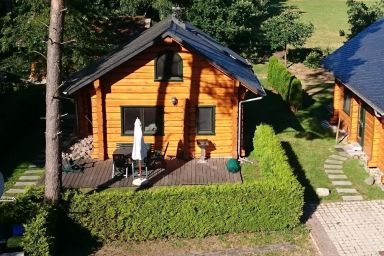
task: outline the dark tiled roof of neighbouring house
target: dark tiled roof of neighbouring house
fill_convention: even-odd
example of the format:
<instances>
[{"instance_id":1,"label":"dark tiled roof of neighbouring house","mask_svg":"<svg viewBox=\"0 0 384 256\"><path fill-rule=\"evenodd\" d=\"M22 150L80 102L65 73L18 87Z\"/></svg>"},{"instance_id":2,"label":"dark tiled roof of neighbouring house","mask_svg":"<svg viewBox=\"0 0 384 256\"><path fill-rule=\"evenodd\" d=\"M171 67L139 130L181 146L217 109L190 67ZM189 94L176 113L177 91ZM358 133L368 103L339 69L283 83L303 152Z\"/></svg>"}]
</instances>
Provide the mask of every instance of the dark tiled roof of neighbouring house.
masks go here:
<instances>
[{"instance_id":1,"label":"dark tiled roof of neighbouring house","mask_svg":"<svg viewBox=\"0 0 384 256\"><path fill-rule=\"evenodd\" d=\"M225 73L241 82L245 86L252 91L262 96L265 96L265 92L252 70L252 66L242 57L233 51L217 42L217 41L189 23L180 21L172 15L145 31L135 39L101 58L95 63L76 73L64 83L64 93L71 94L97 79L108 72L115 68L166 37L169 36L190 50L204 57L214 66Z\"/></svg>"},{"instance_id":2,"label":"dark tiled roof of neighbouring house","mask_svg":"<svg viewBox=\"0 0 384 256\"><path fill-rule=\"evenodd\" d=\"M377 111L384 115L384 17L365 29L323 60L322 63L325 67L333 72L335 77L343 83L348 88L362 99L369 105Z\"/></svg>"}]
</instances>

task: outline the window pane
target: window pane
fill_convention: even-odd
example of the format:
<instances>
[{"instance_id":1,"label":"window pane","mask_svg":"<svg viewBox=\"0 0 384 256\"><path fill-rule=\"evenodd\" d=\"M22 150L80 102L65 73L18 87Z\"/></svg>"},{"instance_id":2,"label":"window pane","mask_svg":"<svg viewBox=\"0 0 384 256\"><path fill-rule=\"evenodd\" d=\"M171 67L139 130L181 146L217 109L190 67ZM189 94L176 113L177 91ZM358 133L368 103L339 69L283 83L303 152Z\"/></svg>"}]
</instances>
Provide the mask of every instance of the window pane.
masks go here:
<instances>
[{"instance_id":1,"label":"window pane","mask_svg":"<svg viewBox=\"0 0 384 256\"><path fill-rule=\"evenodd\" d=\"M140 118L140 108L132 107L126 107L124 108L123 109L123 134L133 134L134 128L134 123L136 119L136 118Z\"/></svg>"},{"instance_id":2,"label":"window pane","mask_svg":"<svg viewBox=\"0 0 384 256\"><path fill-rule=\"evenodd\" d=\"M144 124L143 122L144 132L146 134L153 134L157 133L158 129L158 126L156 121L157 117L156 108L144 108Z\"/></svg>"},{"instance_id":3,"label":"window pane","mask_svg":"<svg viewBox=\"0 0 384 256\"><path fill-rule=\"evenodd\" d=\"M214 122L213 118L213 108L211 107L199 107L198 110L198 120L197 125L198 133L212 133L214 132L213 127L214 129L213 122Z\"/></svg>"},{"instance_id":4,"label":"window pane","mask_svg":"<svg viewBox=\"0 0 384 256\"><path fill-rule=\"evenodd\" d=\"M176 79L174 78L181 79L182 77L182 60L179 54L175 52L166 52L157 57L156 64L156 79L163 80Z\"/></svg>"},{"instance_id":5,"label":"window pane","mask_svg":"<svg viewBox=\"0 0 384 256\"><path fill-rule=\"evenodd\" d=\"M350 114L350 103L351 97L349 92L347 91L345 91L344 94L344 96L343 109L345 113Z\"/></svg>"}]
</instances>

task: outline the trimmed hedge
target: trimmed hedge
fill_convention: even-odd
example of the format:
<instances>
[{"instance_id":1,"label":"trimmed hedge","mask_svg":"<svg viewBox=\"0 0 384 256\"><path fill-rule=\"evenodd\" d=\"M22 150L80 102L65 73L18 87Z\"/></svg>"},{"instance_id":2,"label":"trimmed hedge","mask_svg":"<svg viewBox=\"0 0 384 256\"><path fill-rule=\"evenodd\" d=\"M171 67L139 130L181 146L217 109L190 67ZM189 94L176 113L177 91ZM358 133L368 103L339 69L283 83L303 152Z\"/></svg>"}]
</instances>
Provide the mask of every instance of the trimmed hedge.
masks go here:
<instances>
[{"instance_id":1,"label":"trimmed hedge","mask_svg":"<svg viewBox=\"0 0 384 256\"><path fill-rule=\"evenodd\" d=\"M268 81L275 90L281 95L284 100L296 110L302 105L302 93L303 93L301 84L300 80L299 80L292 75L280 61L277 57L273 56L269 59L268 70Z\"/></svg>"},{"instance_id":2,"label":"trimmed hedge","mask_svg":"<svg viewBox=\"0 0 384 256\"><path fill-rule=\"evenodd\" d=\"M23 246L24 250L28 255L35 256L45 256L54 255L55 240L53 232L55 223L58 223L54 220L56 217L55 212L52 208L47 205L43 205L35 217L29 223L25 225L25 232L22 241Z\"/></svg>"},{"instance_id":3,"label":"trimmed hedge","mask_svg":"<svg viewBox=\"0 0 384 256\"><path fill-rule=\"evenodd\" d=\"M250 184L235 184L183 187L169 187L139 191L114 191L87 195L75 192L70 192L65 195L65 199L69 208L68 216L75 225L79 225L89 231L90 235L104 241L112 241L116 240L127 241L131 240L138 241L172 237L202 237L232 232L247 232L281 230L294 227L299 224L299 219L302 213L302 190L292 182L290 178L280 179L266 179ZM69 228L68 233L72 229L69 223L62 228Z\"/></svg>"}]
</instances>

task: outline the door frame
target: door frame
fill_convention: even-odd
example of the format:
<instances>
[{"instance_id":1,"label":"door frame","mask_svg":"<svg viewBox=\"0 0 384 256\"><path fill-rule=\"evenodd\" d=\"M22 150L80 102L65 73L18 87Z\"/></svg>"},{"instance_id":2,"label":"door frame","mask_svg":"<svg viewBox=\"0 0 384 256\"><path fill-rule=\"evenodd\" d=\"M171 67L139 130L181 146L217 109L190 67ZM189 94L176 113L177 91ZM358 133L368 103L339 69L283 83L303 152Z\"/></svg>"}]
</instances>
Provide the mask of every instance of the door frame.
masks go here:
<instances>
[{"instance_id":1,"label":"door frame","mask_svg":"<svg viewBox=\"0 0 384 256\"><path fill-rule=\"evenodd\" d=\"M366 124L366 112L363 101L359 106L358 118L357 127L357 140L359 144L360 144L363 149L364 145L365 128Z\"/></svg>"}]
</instances>

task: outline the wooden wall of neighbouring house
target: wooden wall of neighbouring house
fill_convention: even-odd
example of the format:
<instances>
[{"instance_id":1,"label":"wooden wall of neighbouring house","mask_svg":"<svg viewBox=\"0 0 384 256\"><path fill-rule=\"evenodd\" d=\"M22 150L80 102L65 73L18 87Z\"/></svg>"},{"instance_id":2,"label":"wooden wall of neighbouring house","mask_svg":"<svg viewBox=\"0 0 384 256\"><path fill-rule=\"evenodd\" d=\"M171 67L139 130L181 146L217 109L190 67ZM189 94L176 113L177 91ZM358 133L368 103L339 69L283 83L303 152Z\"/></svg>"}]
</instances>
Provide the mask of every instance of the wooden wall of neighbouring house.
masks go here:
<instances>
[{"instance_id":1,"label":"wooden wall of neighbouring house","mask_svg":"<svg viewBox=\"0 0 384 256\"><path fill-rule=\"evenodd\" d=\"M203 58L176 43L168 37L160 44L151 47L94 82L93 89L91 85L81 90L88 90L91 96L93 132L95 149L93 156L99 159L103 157L103 147L105 151L104 158L111 157L112 153L116 148L116 143L133 143L133 136L121 136L121 106L164 106L164 136L145 136L145 142L154 143L156 149L164 149L168 143L167 155L175 156L180 148L185 151L191 156L200 157L200 150L196 144L196 139L209 139L214 145L209 149L211 157L219 157L236 156L237 134L237 119L238 91L239 83L214 67ZM176 50L183 59L183 74L184 78L182 82L160 82L154 81L154 60L159 53L170 49ZM197 105L216 106L215 135L196 135L196 110ZM171 102L172 96L178 99L178 106L173 106Z\"/></svg>"},{"instance_id":2,"label":"wooden wall of neighbouring house","mask_svg":"<svg viewBox=\"0 0 384 256\"><path fill-rule=\"evenodd\" d=\"M378 169L379 167L381 171L384 172L384 121L382 118L381 120L377 122L377 129L379 132L380 133L379 138L379 142L377 146L378 148L378 160L377 158L378 165L377 163Z\"/></svg>"},{"instance_id":3,"label":"wooden wall of neighbouring house","mask_svg":"<svg viewBox=\"0 0 384 256\"><path fill-rule=\"evenodd\" d=\"M334 114L333 118L338 117L340 118L342 130L343 129L348 132L348 142L353 143L358 141L358 130L359 110L362 103L366 112L365 121L364 144L363 149L368 157L368 167L378 167L384 171L384 127L381 120L374 115L374 110L363 102L358 96L352 93L350 113L349 115L343 111L343 106L344 94L347 89L342 83L337 80L336 79L334 93Z\"/></svg>"}]
</instances>

